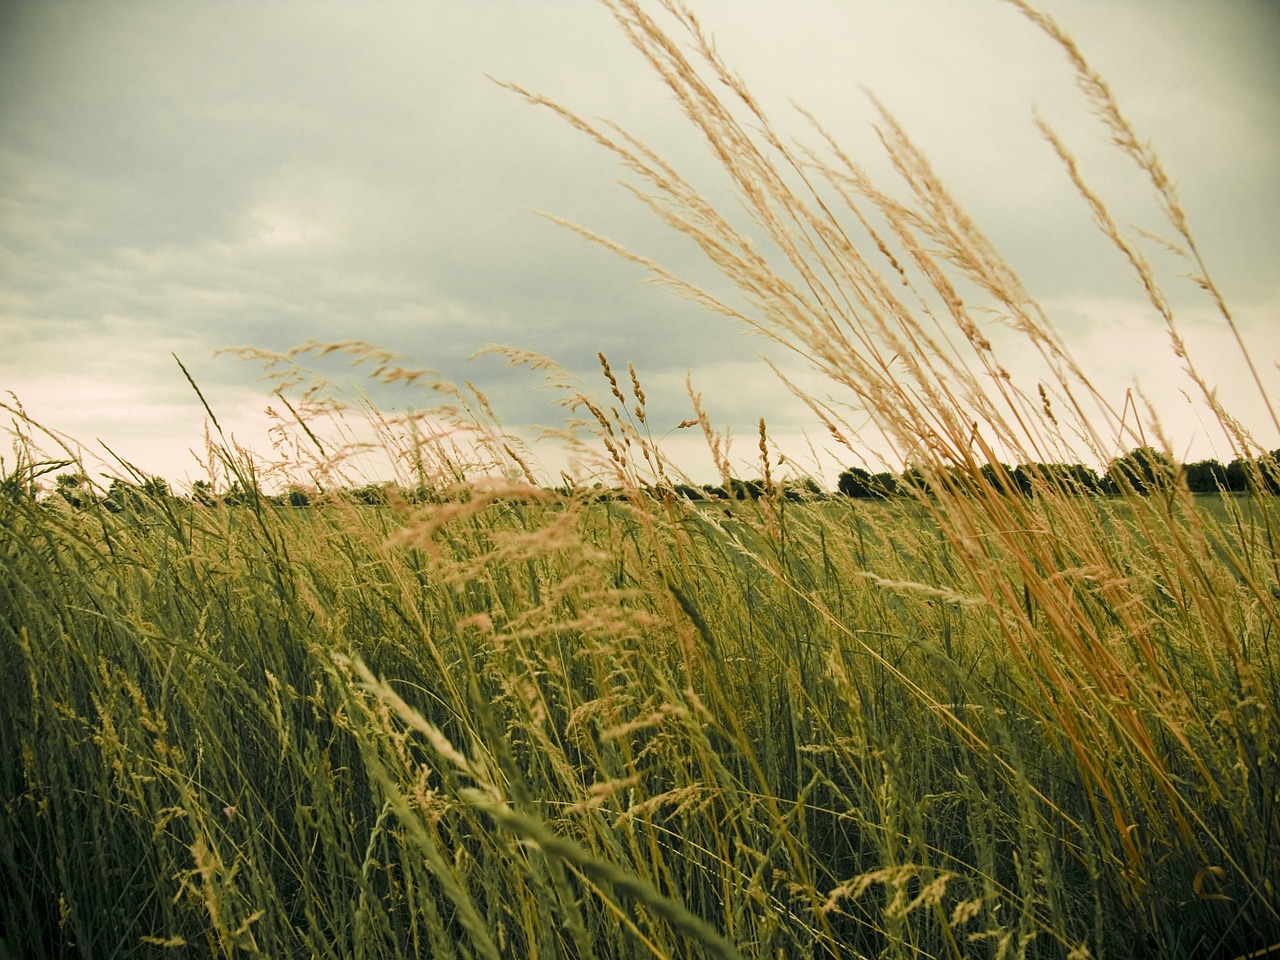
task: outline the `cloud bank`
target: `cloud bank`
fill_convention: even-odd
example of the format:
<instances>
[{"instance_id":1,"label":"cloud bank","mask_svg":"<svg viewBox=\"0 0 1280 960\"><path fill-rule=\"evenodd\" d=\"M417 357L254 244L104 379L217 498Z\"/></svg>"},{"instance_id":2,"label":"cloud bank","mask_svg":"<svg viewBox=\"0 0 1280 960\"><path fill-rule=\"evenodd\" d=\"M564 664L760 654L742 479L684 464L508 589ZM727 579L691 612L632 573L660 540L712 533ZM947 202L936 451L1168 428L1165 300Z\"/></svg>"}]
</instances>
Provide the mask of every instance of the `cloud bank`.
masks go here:
<instances>
[{"instance_id":1,"label":"cloud bank","mask_svg":"<svg viewBox=\"0 0 1280 960\"><path fill-rule=\"evenodd\" d=\"M714 420L746 435L760 416L800 446L812 422L756 358L762 342L647 283L640 271L531 213L541 209L583 224L710 286L720 283L688 242L663 230L616 183L622 171L578 135L491 82L494 75L549 94L585 115L614 117L669 157L715 200L726 195L710 157L600 5L578 0L460 4L309 2L175 4L150 0L103 0L90 6L57 0L5 6L0 40L0 389L12 391L33 417L96 448L98 438L143 469L178 479L199 474L189 449L201 443L205 413L170 355L181 357L218 413L247 437L262 430L267 396L252 367L214 351L242 343L281 351L306 340L371 340L455 380L474 379L517 432L561 416L524 372L469 355L489 342L533 348L590 381L597 351L636 365L653 401L652 417L672 427L689 414L684 371L690 370ZM1112 155L1059 57L1008 5L913 0L892 4L713 2L692 4L724 54L789 132L805 132L790 99L819 116L876 177L886 178L861 85L874 89L928 153L946 182L1044 303L1082 360L1117 397L1138 378L1159 404L1165 425L1192 458L1218 454L1186 405L1166 338L1033 127L1033 109L1060 126L1123 221L1151 227L1154 211L1139 178ZM1280 164L1280 19L1271 3L1089 2L1044 4L1078 40L1173 171L1197 233L1275 396L1280 348L1280 195L1272 179ZM1188 283L1170 286L1191 340L1239 417L1275 446L1233 346ZM433 399L406 389L374 391L388 410L427 406ZM690 449L691 473L706 467Z\"/></svg>"}]
</instances>

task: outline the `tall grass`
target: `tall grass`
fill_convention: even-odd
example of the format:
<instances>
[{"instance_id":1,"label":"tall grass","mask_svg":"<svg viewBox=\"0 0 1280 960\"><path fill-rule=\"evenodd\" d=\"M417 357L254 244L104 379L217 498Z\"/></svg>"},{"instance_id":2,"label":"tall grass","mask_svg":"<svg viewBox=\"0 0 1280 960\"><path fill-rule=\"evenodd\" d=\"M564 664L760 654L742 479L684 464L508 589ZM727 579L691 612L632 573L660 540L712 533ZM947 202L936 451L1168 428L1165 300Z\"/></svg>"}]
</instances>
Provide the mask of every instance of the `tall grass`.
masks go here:
<instances>
[{"instance_id":1,"label":"tall grass","mask_svg":"<svg viewBox=\"0 0 1280 960\"><path fill-rule=\"evenodd\" d=\"M1106 500L1081 497L1047 473L1028 496L991 486L982 466L1106 455L1155 429L1109 407L1031 297L950 197L896 122L881 110L881 138L909 193L895 200L827 140L824 155L786 145L683 7L608 3L717 156L767 244L749 241L643 144L532 95L617 154L648 185L637 191L662 219L694 239L743 293L751 313L658 275L806 357L928 484L897 501L792 501L782 494L784 471L760 422L761 500L692 504L672 492L682 477L650 433L640 375L619 376L604 357L598 397L534 354L506 353L545 372L576 419L557 437L623 496L602 504L585 484L551 490L531 454L503 432L481 391L440 384L452 405L407 421L377 419L377 444L417 495L366 508L334 494L292 511L253 497L211 508L152 492L116 511L29 496L41 471L82 467L54 454L18 410L20 459L1 500L0 953L48 957L161 955L534 957L1040 957L1245 956L1280 942L1278 573L1275 500L1261 495L1206 511L1180 483ZM351 484L357 456L344 417L320 388L296 389L303 351L263 358L278 374L291 417L287 468L325 489ZM1118 146L1146 172L1178 246L1230 325L1167 177L1073 45L1050 21L1025 10L1062 47ZM1173 315L1136 243L1122 233L1047 127L1067 172L1176 335ZM1037 346L1051 379L1026 388L1004 372L989 315ZM217 439L209 463L249 492L272 470ZM1189 374L1236 451L1258 452L1186 358ZM857 450L860 435L835 401L806 398L835 441ZM337 344L383 379L427 379L361 344ZM730 457L691 387L692 417L727 479Z\"/></svg>"}]
</instances>

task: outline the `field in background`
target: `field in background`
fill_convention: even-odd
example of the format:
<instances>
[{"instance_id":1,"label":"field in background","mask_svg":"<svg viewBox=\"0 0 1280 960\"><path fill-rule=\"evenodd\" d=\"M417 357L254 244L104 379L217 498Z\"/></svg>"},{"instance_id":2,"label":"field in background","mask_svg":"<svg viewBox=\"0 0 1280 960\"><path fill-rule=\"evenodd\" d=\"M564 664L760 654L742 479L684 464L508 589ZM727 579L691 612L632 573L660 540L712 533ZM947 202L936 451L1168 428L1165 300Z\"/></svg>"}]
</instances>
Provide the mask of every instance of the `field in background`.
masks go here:
<instances>
[{"instance_id":1,"label":"field in background","mask_svg":"<svg viewBox=\"0 0 1280 960\"><path fill-rule=\"evenodd\" d=\"M876 122L905 198L878 187L817 128L822 153L784 143L682 7L661 2L662 24L627 0L605 1L721 162L751 224L744 235L643 144L522 90L609 151L641 182L641 202L701 247L751 307L730 306L636 257L664 281L798 353L829 378L830 396L801 396L838 450L890 449L915 480L893 501L793 501L761 420L758 478L732 477L728 449L690 386L690 429L701 429L725 489L751 482L758 499L690 502L674 493L685 479L650 434L640 376L617 376L605 360L599 397L535 354L506 352L544 372L576 421L557 435L613 499L568 478L540 477L533 456L502 430L481 391L436 384L451 405L408 420L371 417L404 495L362 505L336 491L360 482L342 409L296 374L302 353L346 351L380 380L427 380L364 344L309 345L285 356L253 352L280 376L280 463L252 462L220 437L210 408L209 484L180 499L149 478L125 476L110 507L73 479L85 467L12 407L20 450L0 496L0 956L635 957L1258 957L1280 949L1280 511L1274 461L1182 355L1189 394L1254 493L1206 501L1158 457L1104 498L1083 495L1070 476L1032 468L1014 490L999 464L1102 463L1135 446L1169 458L1154 411L1108 406L1047 317L944 189L896 121L881 109ZM1102 232L1128 264L1180 350L1178 325L1141 245L1172 251L1231 331L1235 321L1207 273L1168 176L1069 38L1029 8L1023 11L1061 49L1107 134L1148 181L1167 238L1120 228L1051 127L1041 127ZM1009 375L997 347L1016 334L1044 361L1034 382ZM302 508L275 505L257 493L264 478L292 482ZM37 479L60 468L73 475L53 497L35 497ZM1241 357L1280 426L1243 340Z\"/></svg>"}]
</instances>

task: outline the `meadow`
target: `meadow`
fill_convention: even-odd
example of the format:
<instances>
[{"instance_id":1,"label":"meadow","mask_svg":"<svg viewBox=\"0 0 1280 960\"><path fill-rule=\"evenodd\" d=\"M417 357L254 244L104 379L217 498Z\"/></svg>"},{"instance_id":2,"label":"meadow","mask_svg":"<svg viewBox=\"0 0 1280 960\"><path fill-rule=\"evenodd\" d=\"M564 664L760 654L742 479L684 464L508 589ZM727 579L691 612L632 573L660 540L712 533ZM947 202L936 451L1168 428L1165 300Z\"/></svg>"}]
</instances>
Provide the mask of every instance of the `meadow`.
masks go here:
<instances>
[{"instance_id":1,"label":"meadow","mask_svg":"<svg viewBox=\"0 0 1280 960\"><path fill-rule=\"evenodd\" d=\"M758 426L758 499L689 501L674 492L684 478L651 434L641 376L603 364L598 395L532 353L507 354L544 372L577 421L556 434L616 497L602 503L593 483L543 477L474 388L435 383L447 405L413 418L376 417L379 445L400 472L381 505L356 502L341 411L319 383L298 380L306 355L345 351L377 380L428 379L364 344L310 345L286 356L252 353L279 376L284 461L265 465L220 438L211 408L210 498L178 496L121 466L131 497L73 504L50 486L55 475L85 472L74 450L11 407L19 450L0 497L0 955L39 957L1034 957L1262 957L1280 951L1280 559L1274 465L1184 356L1189 386L1228 448L1253 470L1250 495L1194 496L1174 469L1163 483L1088 497L1048 470L1022 491L991 486L984 466L1108 459L1138 443L1170 450L1154 419L1108 406L1059 335L886 112L878 123L908 196L892 198L828 141L825 156L784 144L695 23L670 4L670 29L622 0L608 4L722 161L767 245L745 238L647 147L527 93L616 155L646 186L643 202L700 246L754 307L749 314L652 267L659 277L807 358L844 400L805 396L817 422L855 458L863 420L925 482L890 500L786 496L801 485ZM1168 177L1070 40L1028 8L1031 23L1057 42L1116 146L1146 175L1174 245L1227 326L1235 323L1207 273ZM1178 340L1174 316L1136 240L1116 225L1046 124L1065 171ZM1006 374L993 325L1033 343L1046 363L1037 383ZM726 443L690 387L691 428L701 429L726 490L734 479ZM257 491L284 479L309 485L307 506L279 506Z\"/></svg>"}]
</instances>

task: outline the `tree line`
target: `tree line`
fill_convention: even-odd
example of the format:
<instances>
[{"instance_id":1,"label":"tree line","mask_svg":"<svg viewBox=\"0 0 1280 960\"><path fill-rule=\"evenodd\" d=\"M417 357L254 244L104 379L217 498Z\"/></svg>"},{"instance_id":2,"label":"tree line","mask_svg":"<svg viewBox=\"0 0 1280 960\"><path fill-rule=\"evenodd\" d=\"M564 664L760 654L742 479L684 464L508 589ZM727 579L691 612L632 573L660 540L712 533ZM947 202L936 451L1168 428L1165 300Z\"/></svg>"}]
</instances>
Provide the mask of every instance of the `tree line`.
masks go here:
<instances>
[{"instance_id":1,"label":"tree line","mask_svg":"<svg viewBox=\"0 0 1280 960\"><path fill-rule=\"evenodd\" d=\"M983 464L975 473L953 468L940 475L909 466L902 474L873 473L861 467L849 467L838 476L838 493L855 498L885 498L918 491L927 492L940 483L959 491L990 490L1031 495L1041 488L1082 495L1115 496L1130 492L1145 495L1185 483L1191 493L1280 493L1280 449L1258 458L1237 458L1225 465L1214 458L1180 465L1165 452L1143 445L1111 461L1102 473L1082 463L1032 463L1011 467L1005 464Z\"/></svg>"},{"instance_id":2,"label":"tree line","mask_svg":"<svg viewBox=\"0 0 1280 960\"><path fill-rule=\"evenodd\" d=\"M1043 490L1086 496L1146 495L1183 484L1194 494L1231 493L1280 494L1280 449L1256 458L1237 458L1226 464L1213 459L1180 464L1159 449L1141 446L1111 461L1102 473L1082 463L985 464L969 472L955 466L939 473L910 465L900 473L872 472L862 467L850 467L839 473L835 495L858 499L884 499L937 492L939 484L959 493L996 493L1032 496ZM34 499L46 493L74 508L100 507L111 512L138 510L161 501L182 500L204 507L233 506L305 507L326 502L378 506L394 502L414 504L458 499L466 493L377 482L323 491L294 485L274 494L262 491L252 476L236 478L225 491L217 491L209 481L196 480L187 495L174 494L163 477L142 477L135 481L113 478L104 490L81 472L56 474L51 491L36 479L73 463L55 464L27 465L0 478L0 495L15 499ZM731 478L726 483L645 488L644 496L659 498L670 496L693 501L742 501L774 496L793 501L821 500L831 495L810 477L768 484L764 480ZM598 501L624 501L634 494L598 484L585 493ZM562 494L582 494L581 490L565 487L555 490Z\"/></svg>"}]
</instances>

